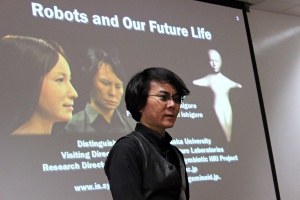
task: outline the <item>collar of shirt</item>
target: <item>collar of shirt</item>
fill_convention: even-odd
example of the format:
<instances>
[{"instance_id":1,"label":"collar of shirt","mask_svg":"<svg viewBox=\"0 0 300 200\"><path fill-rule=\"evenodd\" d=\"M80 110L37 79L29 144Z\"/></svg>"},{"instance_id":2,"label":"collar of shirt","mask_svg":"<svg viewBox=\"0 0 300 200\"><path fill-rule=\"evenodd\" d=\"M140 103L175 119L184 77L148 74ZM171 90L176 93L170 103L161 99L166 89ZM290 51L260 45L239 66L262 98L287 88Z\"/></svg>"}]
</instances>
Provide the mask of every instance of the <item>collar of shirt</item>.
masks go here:
<instances>
[{"instance_id":1,"label":"collar of shirt","mask_svg":"<svg viewBox=\"0 0 300 200\"><path fill-rule=\"evenodd\" d=\"M155 146L157 148L159 148L160 152L164 152L167 147L169 146L172 139L172 138L166 131L165 133L165 137L162 136L158 133L152 130L140 123L137 123L136 126L135 130L140 133L146 138L147 138L149 142Z\"/></svg>"},{"instance_id":2,"label":"collar of shirt","mask_svg":"<svg viewBox=\"0 0 300 200\"><path fill-rule=\"evenodd\" d=\"M87 114L88 119L90 123L91 124L95 123L94 122L100 114L88 103L87 104L85 108L85 110ZM111 124L115 124L117 123L113 121L115 121L119 118L118 117L120 118L120 114L118 110L116 109L112 117ZM103 119L103 121L105 121L103 117L101 116Z\"/></svg>"}]
</instances>

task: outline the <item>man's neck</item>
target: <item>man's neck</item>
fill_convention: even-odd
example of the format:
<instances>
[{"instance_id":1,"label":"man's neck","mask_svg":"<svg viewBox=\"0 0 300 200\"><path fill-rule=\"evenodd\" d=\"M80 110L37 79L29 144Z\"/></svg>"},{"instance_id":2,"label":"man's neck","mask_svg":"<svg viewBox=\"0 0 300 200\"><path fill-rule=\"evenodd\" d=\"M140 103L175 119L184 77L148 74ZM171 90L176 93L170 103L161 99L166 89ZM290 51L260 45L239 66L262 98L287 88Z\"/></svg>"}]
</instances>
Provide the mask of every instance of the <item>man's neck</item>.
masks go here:
<instances>
[{"instance_id":1,"label":"man's neck","mask_svg":"<svg viewBox=\"0 0 300 200\"><path fill-rule=\"evenodd\" d=\"M109 123L111 123L111 120L115 110L109 109L103 109L98 106L92 101L90 104L92 108L93 108Z\"/></svg>"}]
</instances>

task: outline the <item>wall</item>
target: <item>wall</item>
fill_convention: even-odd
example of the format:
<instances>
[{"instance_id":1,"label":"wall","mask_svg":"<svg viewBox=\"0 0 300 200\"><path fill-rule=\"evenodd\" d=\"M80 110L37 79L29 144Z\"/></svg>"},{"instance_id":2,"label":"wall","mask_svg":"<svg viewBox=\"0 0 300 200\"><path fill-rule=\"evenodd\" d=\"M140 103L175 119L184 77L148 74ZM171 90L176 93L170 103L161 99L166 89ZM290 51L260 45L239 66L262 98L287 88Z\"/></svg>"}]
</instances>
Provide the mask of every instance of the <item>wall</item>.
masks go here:
<instances>
[{"instance_id":1,"label":"wall","mask_svg":"<svg viewBox=\"0 0 300 200\"><path fill-rule=\"evenodd\" d=\"M300 94L299 90L300 84L300 19L299 17L255 10L251 10L248 17L254 48L264 101L271 140L279 185L281 195L281 199L288 200L296 200L300 199L300 192L298 184L300 173L298 169L300 162L299 154L300 150Z\"/></svg>"}]
</instances>

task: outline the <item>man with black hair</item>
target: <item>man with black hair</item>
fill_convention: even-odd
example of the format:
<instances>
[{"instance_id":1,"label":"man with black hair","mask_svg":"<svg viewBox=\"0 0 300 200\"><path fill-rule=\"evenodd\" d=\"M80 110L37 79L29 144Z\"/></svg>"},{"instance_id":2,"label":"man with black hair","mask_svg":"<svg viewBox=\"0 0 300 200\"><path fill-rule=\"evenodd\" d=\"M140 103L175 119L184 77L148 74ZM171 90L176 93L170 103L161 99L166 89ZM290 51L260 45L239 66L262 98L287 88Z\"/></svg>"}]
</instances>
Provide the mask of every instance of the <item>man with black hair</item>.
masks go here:
<instances>
[{"instance_id":1,"label":"man with black hair","mask_svg":"<svg viewBox=\"0 0 300 200\"><path fill-rule=\"evenodd\" d=\"M112 195L114 200L184 200L189 199L189 189L185 165L182 153L174 146L170 144L172 138L165 130L174 126L179 110L181 104L185 96L190 93L183 81L173 72L164 68L148 68L134 75L126 87L125 97L126 107L131 113L134 119L138 122L134 131L118 140L110 151L105 164L105 172L109 181Z\"/></svg>"},{"instance_id":2,"label":"man with black hair","mask_svg":"<svg viewBox=\"0 0 300 200\"><path fill-rule=\"evenodd\" d=\"M134 125L135 123L133 119L122 114L118 109L122 99L124 91L123 83L125 79L125 72L118 58L107 53L101 49L90 48L88 51L89 64L83 68L83 72L85 73L88 84L89 97L89 101L86 105L85 109L75 114L65 127L65 132L70 133L108 133L118 137L126 134L134 129Z\"/></svg>"}]
</instances>

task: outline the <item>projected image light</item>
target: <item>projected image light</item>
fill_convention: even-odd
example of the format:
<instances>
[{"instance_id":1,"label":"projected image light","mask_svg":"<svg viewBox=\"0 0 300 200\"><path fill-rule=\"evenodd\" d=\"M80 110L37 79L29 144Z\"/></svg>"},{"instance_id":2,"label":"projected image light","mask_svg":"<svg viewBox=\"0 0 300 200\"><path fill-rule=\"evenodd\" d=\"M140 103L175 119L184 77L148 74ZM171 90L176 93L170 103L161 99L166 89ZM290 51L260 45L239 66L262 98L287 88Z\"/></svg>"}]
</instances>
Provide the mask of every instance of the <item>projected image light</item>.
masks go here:
<instances>
[{"instance_id":1,"label":"projected image light","mask_svg":"<svg viewBox=\"0 0 300 200\"><path fill-rule=\"evenodd\" d=\"M208 50L209 62L215 73L214 74L210 74L202 78L193 81L193 84L204 87L209 87L213 91L214 95L214 109L220 124L221 125L225 135L228 142L231 140L232 124L233 117L231 105L229 99L229 91L233 88L241 88L242 85L231 80L225 76L221 73L222 61L221 55L215 50L212 49Z\"/></svg>"},{"instance_id":2,"label":"projected image light","mask_svg":"<svg viewBox=\"0 0 300 200\"><path fill-rule=\"evenodd\" d=\"M72 118L73 102L78 96L76 91L70 81L71 77L71 73L68 61L67 62L63 49L57 43L40 39L40 38L29 37L14 35L6 35L0 41L0 49L2 72L1 85L2 97L0 103L1 110L6 109L11 114L1 115L1 125L0 132L7 133L14 135L40 134L51 134L54 123L63 121L67 121ZM10 58L12 54L16 58Z\"/></svg>"},{"instance_id":3,"label":"projected image light","mask_svg":"<svg viewBox=\"0 0 300 200\"><path fill-rule=\"evenodd\" d=\"M275 199L274 185L269 159L257 90L244 18L245 11L241 8L235 8L196 1L164 0L157 2L129 0L125 3L121 1L89 0L83 2L74 0L65 1L27 0L4 0L0 9L0 38L10 35L17 35L54 41L64 49L64 57L69 69L57 74L64 76L49 80L61 88L69 88L68 102L62 103L62 107L68 111L68 115L61 118L51 115L55 108L38 104L41 91L41 80L49 82L44 73L51 70L41 70L37 64L31 65L38 68L33 70L25 64L32 59L26 59L20 64L15 64L19 57L0 44L1 56L9 58L14 64L7 69L0 58L0 102L0 128L1 132L0 149L1 160L0 173L1 199L43 199L47 200L60 199L111 199L110 186L104 171L104 164L110 150L117 140L134 129L136 123L126 109L123 92L130 77L147 67L163 67L169 69L181 77L191 92L184 100L180 107L175 126L167 131L172 137L172 144L176 145L184 156L189 183L190 199L237 199L249 200L266 199ZM18 113L25 111L29 117L36 109L41 116L47 116L52 126L47 136L43 135L35 136L31 129L25 137L11 134L26 121L18 119ZM108 56L111 60L97 59L96 49ZM48 98L44 96L43 100L50 100L60 94L57 88ZM23 89L8 89L16 86L17 81ZM33 73L41 73L38 79L33 78ZM15 120L19 122L17 126L10 126ZM57 64L58 59L53 61L51 68ZM208 49L215 49L208 56ZM215 61L223 61L215 66ZM37 79L37 84L29 82ZM39 92L31 94L32 89ZM35 52L38 56L42 51ZM10 69L10 73L3 73Z\"/></svg>"},{"instance_id":4,"label":"projected image light","mask_svg":"<svg viewBox=\"0 0 300 200\"><path fill-rule=\"evenodd\" d=\"M49 7L45 7L41 4L32 2L31 5L32 11L32 15L36 17L44 18L48 19L52 19L71 22L83 23L87 24L88 22L88 17L85 13L81 13L76 9L75 9L72 11L68 10L64 11L57 7L58 6Z\"/></svg>"},{"instance_id":5,"label":"projected image light","mask_svg":"<svg viewBox=\"0 0 300 200\"><path fill-rule=\"evenodd\" d=\"M64 132L72 134L77 133L93 133L104 132L112 134L117 134L120 136L124 135L134 129L135 125L135 121L131 118L120 112L119 108L124 92L124 86L126 78L127 78L125 70L117 56L113 52L108 53L107 51L100 48L89 48L87 51L87 62L82 68L82 76L85 76L84 84L86 92L88 96L87 102L84 110L80 111L73 115L72 119L68 121L68 122L64 128Z\"/></svg>"}]
</instances>

